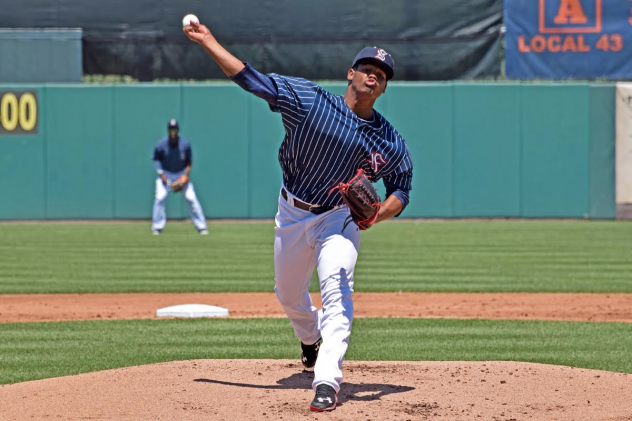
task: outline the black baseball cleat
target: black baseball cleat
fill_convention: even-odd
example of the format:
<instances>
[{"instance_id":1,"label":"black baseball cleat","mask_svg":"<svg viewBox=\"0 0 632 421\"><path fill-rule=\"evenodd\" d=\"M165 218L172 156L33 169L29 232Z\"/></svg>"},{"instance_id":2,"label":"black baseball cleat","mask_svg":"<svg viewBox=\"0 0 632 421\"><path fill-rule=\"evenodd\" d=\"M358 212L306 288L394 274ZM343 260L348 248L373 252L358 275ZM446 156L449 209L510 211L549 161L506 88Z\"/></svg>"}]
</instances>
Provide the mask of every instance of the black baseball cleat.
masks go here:
<instances>
[{"instance_id":1,"label":"black baseball cleat","mask_svg":"<svg viewBox=\"0 0 632 421\"><path fill-rule=\"evenodd\" d=\"M337 395L334 388L326 384L319 384L316 389L316 394L313 401L311 402L310 407L311 411L322 412L331 411L335 409L338 402L337 399Z\"/></svg>"},{"instance_id":2,"label":"black baseball cleat","mask_svg":"<svg viewBox=\"0 0 632 421\"><path fill-rule=\"evenodd\" d=\"M301 342L301 347L302 351L301 356L301 361L305 368L312 368L315 366L317 359L320 346L322 342L322 337L317 342L312 345L306 345Z\"/></svg>"}]
</instances>

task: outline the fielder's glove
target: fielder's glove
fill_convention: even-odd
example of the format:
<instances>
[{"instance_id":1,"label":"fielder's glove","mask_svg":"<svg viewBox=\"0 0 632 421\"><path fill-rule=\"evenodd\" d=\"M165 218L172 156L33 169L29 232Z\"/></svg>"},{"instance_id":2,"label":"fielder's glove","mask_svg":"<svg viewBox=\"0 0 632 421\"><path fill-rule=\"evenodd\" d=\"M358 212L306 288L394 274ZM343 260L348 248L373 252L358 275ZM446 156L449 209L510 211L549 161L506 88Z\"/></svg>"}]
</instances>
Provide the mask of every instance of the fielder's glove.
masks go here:
<instances>
[{"instance_id":1,"label":"fielder's glove","mask_svg":"<svg viewBox=\"0 0 632 421\"><path fill-rule=\"evenodd\" d=\"M186 176L184 175L172 182L171 181L169 188L170 188L172 192L178 192L183 190L186 186L190 179Z\"/></svg>"},{"instance_id":2,"label":"fielder's glove","mask_svg":"<svg viewBox=\"0 0 632 421\"><path fill-rule=\"evenodd\" d=\"M363 169L359 169L356 175L347 183L341 183L330 191L330 193L334 190L339 190L345 203L348 207L350 211L350 220L346 220L343 231L351 220L354 221L360 230L367 230L375 223L381 203L380 197L365 173Z\"/></svg>"}]
</instances>

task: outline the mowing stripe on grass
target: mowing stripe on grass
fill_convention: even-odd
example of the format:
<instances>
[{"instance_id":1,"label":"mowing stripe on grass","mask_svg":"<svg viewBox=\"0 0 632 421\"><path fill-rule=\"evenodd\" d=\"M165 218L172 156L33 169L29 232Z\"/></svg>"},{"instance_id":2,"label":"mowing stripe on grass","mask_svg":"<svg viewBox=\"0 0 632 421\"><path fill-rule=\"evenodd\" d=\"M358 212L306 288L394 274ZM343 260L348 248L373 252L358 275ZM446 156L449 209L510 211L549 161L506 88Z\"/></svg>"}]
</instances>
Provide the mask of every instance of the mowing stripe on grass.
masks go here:
<instances>
[{"instance_id":1,"label":"mowing stripe on grass","mask_svg":"<svg viewBox=\"0 0 632 421\"><path fill-rule=\"evenodd\" d=\"M381 223L362 234L362 245L356 272L355 291L372 292L407 291L444 292L632 292L632 223L617 221L452 221L436 223L408 221L397 223ZM110 223L0 224L0 293L184 292L270 292L273 287L273 222L256 223L227 222L210 224L210 236L198 236L190 223L170 222L161 236L151 236L149 223ZM317 290L317 281L313 278L312 291Z\"/></svg>"},{"instance_id":2,"label":"mowing stripe on grass","mask_svg":"<svg viewBox=\"0 0 632 421\"><path fill-rule=\"evenodd\" d=\"M171 320L142 320L0 324L0 383L5 384L114 368L178 360L201 359L298 359L300 352L299 342L294 336L288 321L283 319L175 319ZM356 319L347 358L353 360L452 361L473 361L496 360L537 362L632 373L632 325L620 323L543 322L436 319L380 319Z\"/></svg>"}]
</instances>

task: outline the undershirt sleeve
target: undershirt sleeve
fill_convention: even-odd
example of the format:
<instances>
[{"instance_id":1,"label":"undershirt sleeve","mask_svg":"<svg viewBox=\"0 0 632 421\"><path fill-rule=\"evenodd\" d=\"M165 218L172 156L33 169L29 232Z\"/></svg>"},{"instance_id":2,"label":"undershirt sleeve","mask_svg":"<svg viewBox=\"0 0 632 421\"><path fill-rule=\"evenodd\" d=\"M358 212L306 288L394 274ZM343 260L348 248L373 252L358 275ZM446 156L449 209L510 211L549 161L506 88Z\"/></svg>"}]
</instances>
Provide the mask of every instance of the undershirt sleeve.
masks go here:
<instances>
[{"instance_id":1,"label":"undershirt sleeve","mask_svg":"<svg viewBox=\"0 0 632 421\"><path fill-rule=\"evenodd\" d=\"M246 91L266 100L271 107L276 107L277 105L278 91L276 85L270 77L261 73L256 70L248 63L244 63L246 67L230 79Z\"/></svg>"}]
</instances>

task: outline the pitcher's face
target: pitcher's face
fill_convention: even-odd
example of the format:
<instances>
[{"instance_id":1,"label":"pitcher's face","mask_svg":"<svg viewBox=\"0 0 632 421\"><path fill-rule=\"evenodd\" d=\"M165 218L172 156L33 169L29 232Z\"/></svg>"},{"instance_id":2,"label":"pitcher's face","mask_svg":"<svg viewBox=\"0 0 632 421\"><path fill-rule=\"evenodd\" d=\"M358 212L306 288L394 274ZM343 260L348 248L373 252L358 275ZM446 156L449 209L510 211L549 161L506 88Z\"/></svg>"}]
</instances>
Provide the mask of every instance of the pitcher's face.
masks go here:
<instances>
[{"instance_id":1,"label":"pitcher's face","mask_svg":"<svg viewBox=\"0 0 632 421\"><path fill-rule=\"evenodd\" d=\"M356 70L350 69L348 73L347 79L358 94L363 95L367 95L371 97L375 100L385 91L387 83L387 78L386 74L379 66L369 63L359 63Z\"/></svg>"}]
</instances>

